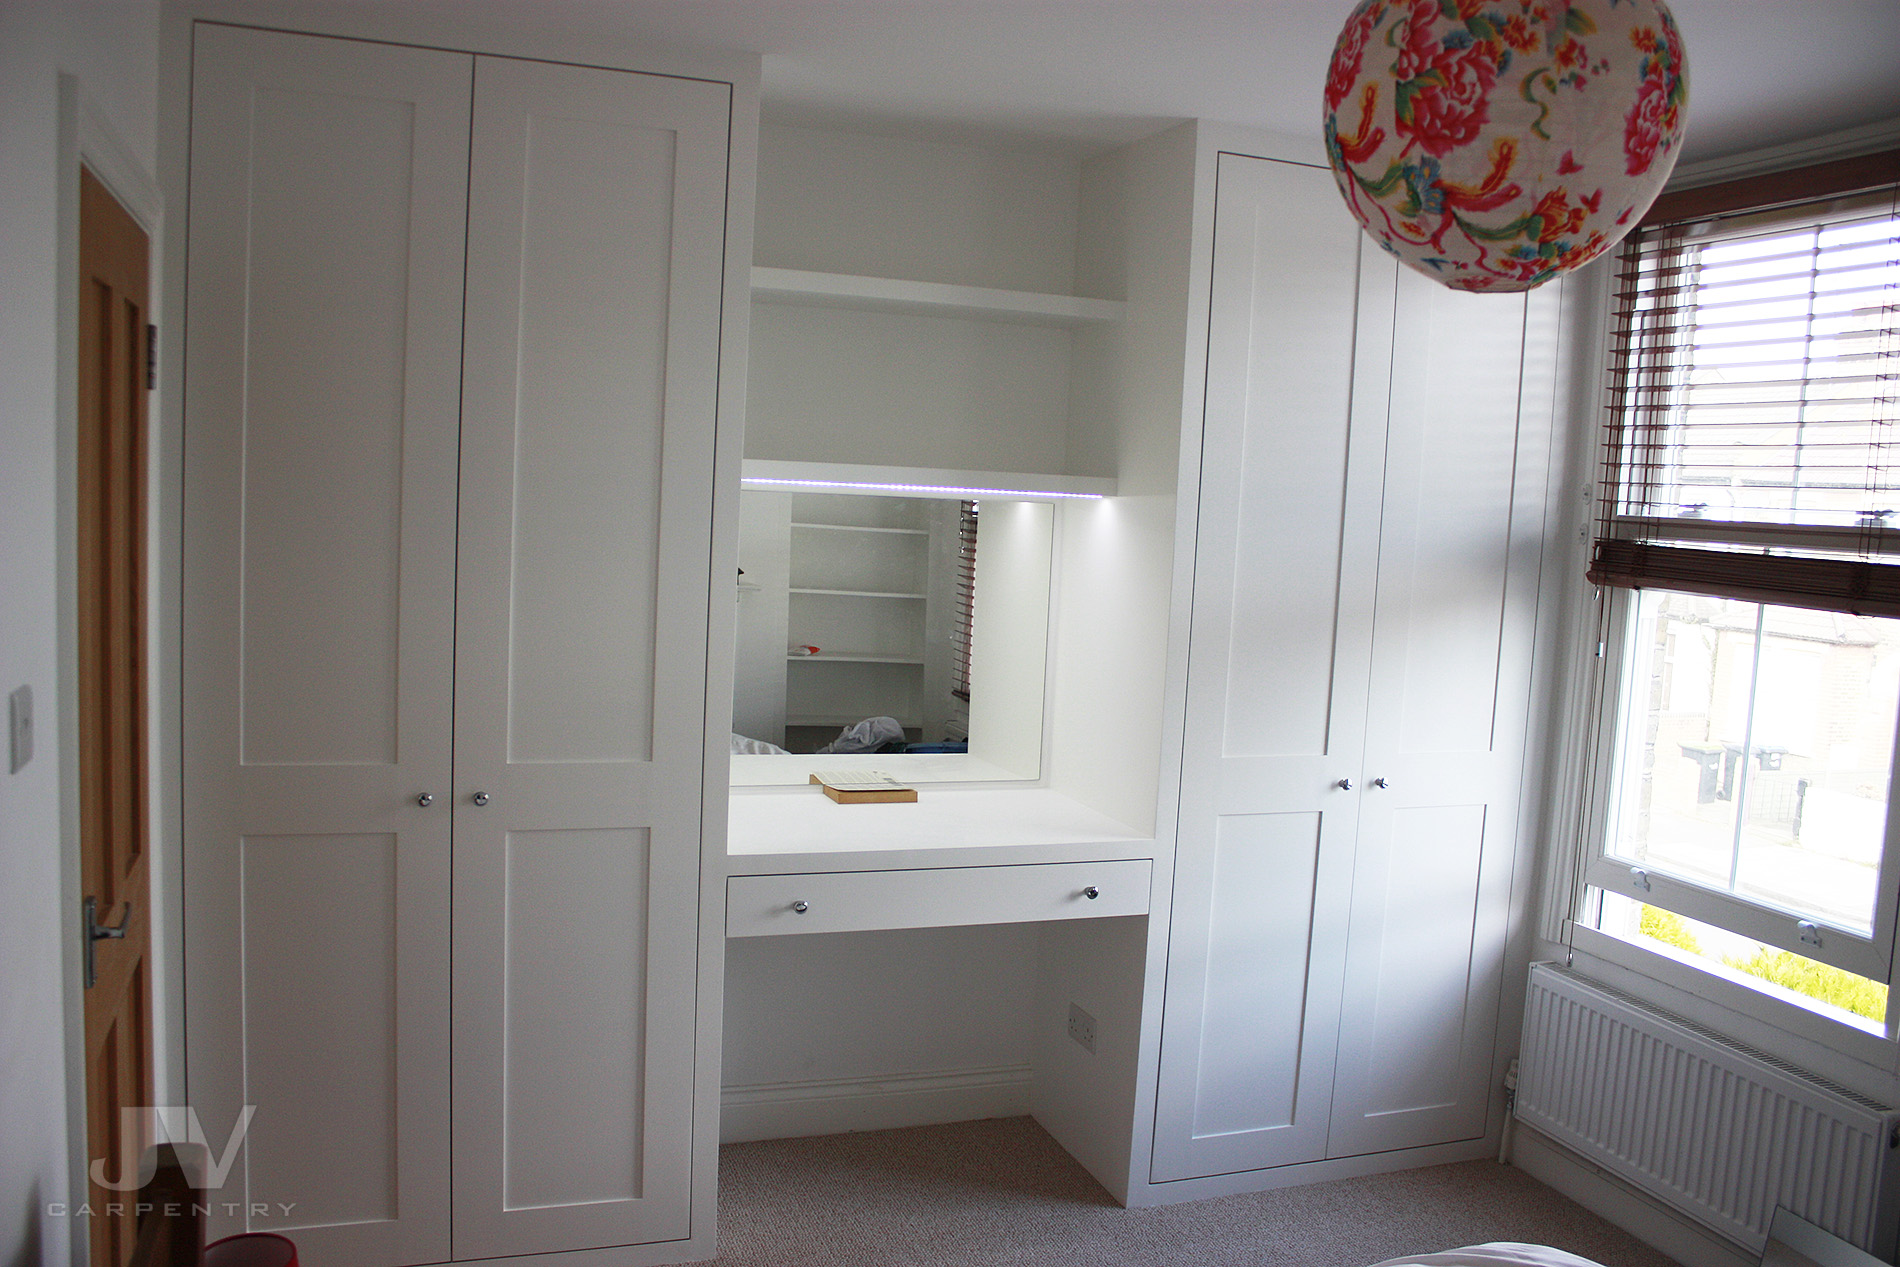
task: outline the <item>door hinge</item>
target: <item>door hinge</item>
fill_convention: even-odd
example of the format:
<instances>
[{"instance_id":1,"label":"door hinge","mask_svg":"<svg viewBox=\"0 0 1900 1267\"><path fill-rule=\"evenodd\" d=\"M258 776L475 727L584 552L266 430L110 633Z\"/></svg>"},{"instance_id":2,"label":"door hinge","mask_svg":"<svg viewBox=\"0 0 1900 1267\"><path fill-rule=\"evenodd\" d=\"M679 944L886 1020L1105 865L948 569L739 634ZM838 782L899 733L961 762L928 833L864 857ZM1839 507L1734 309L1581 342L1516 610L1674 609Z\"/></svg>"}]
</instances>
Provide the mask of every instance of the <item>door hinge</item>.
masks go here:
<instances>
[{"instance_id":1,"label":"door hinge","mask_svg":"<svg viewBox=\"0 0 1900 1267\"><path fill-rule=\"evenodd\" d=\"M158 328L155 323L148 323L146 334L146 386L149 391L156 389L158 374Z\"/></svg>"}]
</instances>

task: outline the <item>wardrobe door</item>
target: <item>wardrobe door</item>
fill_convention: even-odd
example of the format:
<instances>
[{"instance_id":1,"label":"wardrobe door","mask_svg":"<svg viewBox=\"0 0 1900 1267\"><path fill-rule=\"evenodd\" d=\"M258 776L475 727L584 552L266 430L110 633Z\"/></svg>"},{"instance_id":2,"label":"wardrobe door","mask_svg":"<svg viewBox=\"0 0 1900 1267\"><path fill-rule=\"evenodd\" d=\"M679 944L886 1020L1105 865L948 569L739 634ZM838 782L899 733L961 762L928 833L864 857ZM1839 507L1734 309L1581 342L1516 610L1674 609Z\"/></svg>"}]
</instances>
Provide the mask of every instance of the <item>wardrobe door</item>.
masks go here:
<instances>
[{"instance_id":1,"label":"wardrobe door","mask_svg":"<svg viewBox=\"0 0 1900 1267\"><path fill-rule=\"evenodd\" d=\"M1531 295L1475 295L1449 290L1406 270L1400 273L1365 775L1339 1047L1331 1153L1337 1156L1478 1138L1485 1134L1525 744L1552 397L1551 367L1557 286ZM1527 374L1527 313L1532 323Z\"/></svg>"},{"instance_id":2,"label":"wardrobe door","mask_svg":"<svg viewBox=\"0 0 1900 1267\"><path fill-rule=\"evenodd\" d=\"M448 938L450 721L460 330L471 59L464 55L200 24L194 31L184 429L184 862L189 1098L217 1152L255 1105L229 1178L207 1196L214 1237L245 1229L288 1232L308 1267L379 1267L442 1260L449 1249Z\"/></svg>"},{"instance_id":3,"label":"wardrobe door","mask_svg":"<svg viewBox=\"0 0 1900 1267\"><path fill-rule=\"evenodd\" d=\"M1365 685L1372 633L1392 264L1364 246L1325 169L1223 154L1218 171L1211 319L1180 819L1152 1176L1161 1182L1325 1157L1365 719Z\"/></svg>"},{"instance_id":4,"label":"wardrobe door","mask_svg":"<svg viewBox=\"0 0 1900 1267\"><path fill-rule=\"evenodd\" d=\"M730 87L715 83L483 56L475 77L458 565L454 925L455 1252L458 1259L647 1242L688 1237L696 954L709 607L713 447ZM718 617L730 620L730 577Z\"/></svg>"}]
</instances>

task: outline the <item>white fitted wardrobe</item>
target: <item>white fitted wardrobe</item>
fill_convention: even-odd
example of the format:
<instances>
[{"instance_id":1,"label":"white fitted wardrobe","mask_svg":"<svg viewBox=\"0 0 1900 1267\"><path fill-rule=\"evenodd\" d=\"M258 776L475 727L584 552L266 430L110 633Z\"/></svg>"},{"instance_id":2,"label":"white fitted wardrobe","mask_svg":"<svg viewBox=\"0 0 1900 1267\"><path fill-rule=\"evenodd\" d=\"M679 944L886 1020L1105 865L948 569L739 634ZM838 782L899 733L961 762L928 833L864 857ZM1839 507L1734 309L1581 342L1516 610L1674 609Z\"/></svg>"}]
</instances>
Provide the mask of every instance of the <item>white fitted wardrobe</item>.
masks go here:
<instances>
[{"instance_id":1,"label":"white fitted wardrobe","mask_svg":"<svg viewBox=\"0 0 1900 1267\"><path fill-rule=\"evenodd\" d=\"M1444 289L1384 257L1345 214L1325 168L1221 153L1213 228L1209 335L1176 864L1151 1180L1155 1183L1262 1172L1273 1167L1483 1140L1496 1097L1492 1078L1525 755L1552 399L1556 295L1473 296Z\"/></svg>"},{"instance_id":2,"label":"white fitted wardrobe","mask_svg":"<svg viewBox=\"0 0 1900 1267\"><path fill-rule=\"evenodd\" d=\"M711 1056L700 1011L702 837L723 828L723 753L707 768L707 718L726 706L709 664L717 425L729 235L745 236L750 216L729 206L729 152L741 83L201 22L190 23L190 171L184 400L184 799L189 1097L215 1140L250 1110L244 1156L212 1230L284 1230L311 1267L375 1267L534 1255L535 1263L642 1263L711 1255L713 1125L695 1107Z\"/></svg>"},{"instance_id":3,"label":"white fitted wardrobe","mask_svg":"<svg viewBox=\"0 0 1900 1267\"><path fill-rule=\"evenodd\" d=\"M806 182L761 229L761 268L1086 297L1105 311L1062 326L765 301L754 316L752 456L1113 476L1118 495L1058 511L1039 777L995 789L925 788L932 834L905 836L805 792L792 820L769 788L738 795L727 857L723 730L739 461L726 424L750 223L726 198L734 84L421 48L201 25L193 139L187 367L186 773L190 1092L214 1136L255 1103L244 1186L313 1263L396 1264L537 1253L559 1267L710 1256L726 880L734 894L726 1047L737 1119L891 1125L863 1089L895 1082L933 1105L1034 1113L1119 1197L1138 1205L1482 1153L1497 1120L1495 1039L1517 836L1549 389L1548 304L1450 296L1362 249L1322 167L1216 155L1224 130L1188 125L1111 155L1004 181L1034 195L946 205L931 183L948 148L868 138L783 143L761 179ZM821 195L844 175L870 196L836 209ZM691 194L697 154L720 183Z\"/></svg>"}]
</instances>

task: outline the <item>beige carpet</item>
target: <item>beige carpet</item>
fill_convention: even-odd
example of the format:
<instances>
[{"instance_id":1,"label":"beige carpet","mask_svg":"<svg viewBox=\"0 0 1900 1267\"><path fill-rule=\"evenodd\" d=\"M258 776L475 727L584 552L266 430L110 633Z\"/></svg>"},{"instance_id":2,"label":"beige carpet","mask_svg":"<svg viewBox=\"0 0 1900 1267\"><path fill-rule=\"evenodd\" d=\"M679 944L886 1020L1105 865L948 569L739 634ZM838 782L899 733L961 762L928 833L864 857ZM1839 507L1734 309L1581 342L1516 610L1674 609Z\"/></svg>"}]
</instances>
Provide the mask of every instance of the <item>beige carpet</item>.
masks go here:
<instances>
[{"instance_id":1,"label":"beige carpet","mask_svg":"<svg viewBox=\"0 0 1900 1267\"><path fill-rule=\"evenodd\" d=\"M1124 1210L1030 1118L1011 1118L900 1130L729 1145L721 1149L719 1263L732 1267L922 1267L1008 1264L1047 1267L1361 1267L1405 1253L1432 1252L1495 1239L1548 1243L1614 1267L1672 1267L1672 1261L1514 1168L1483 1161L1137 1210Z\"/></svg>"}]
</instances>

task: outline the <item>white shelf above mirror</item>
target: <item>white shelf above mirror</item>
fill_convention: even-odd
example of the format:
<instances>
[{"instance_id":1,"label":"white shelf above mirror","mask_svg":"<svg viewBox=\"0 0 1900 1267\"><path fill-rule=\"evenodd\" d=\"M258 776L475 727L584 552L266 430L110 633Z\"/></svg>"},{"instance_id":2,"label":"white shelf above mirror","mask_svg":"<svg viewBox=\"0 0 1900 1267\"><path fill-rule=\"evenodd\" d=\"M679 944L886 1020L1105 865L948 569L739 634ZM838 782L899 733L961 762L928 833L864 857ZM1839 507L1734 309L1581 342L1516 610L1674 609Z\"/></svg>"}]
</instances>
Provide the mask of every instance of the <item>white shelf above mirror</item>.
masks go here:
<instances>
[{"instance_id":1,"label":"white shelf above mirror","mask_svg":"<svg viewBox=\"0 0 1900 1267\"><path fill-rule=\"evenodd\" d=\"M1115 479L1054 474L879 466L839 463L792 462L745 459L742 463L742 487L749 489L886 496L893 495L957 499L1004 498L1013 500L1056 501L1113 497L1118 489Z\"/></svg>"},{"instance_id":2,"label":"white shelf above mirror","mask_svg":"<svg viewBox=\"0 0 1900 1267\"><path fill-rule=\"evenodd\" d=\"M852 524L837 524L793 521L790 526L794 530L809 530L864 534L904 535L925 537L929 535L928 530L912 528L872 526Z\"/></svg>"},{"instance_id":3,"label":"white shelf above mirror","mask_svg":"<svg viewBox=\"0 0 1900 1267\"><path fill-rule=\"evenodd\" d=\"M1019 323L1073 327L1121 320L1125 305L1115 301L1013 290L754 266L750 272L753 301L850 308L859 310L907 312Z\"/></svg>"},{"instance_id":4,"label":"white shelf above mirror","mask_svg":"<svg viewBox=\"0 0 1900 1267\"><path fill-rule=\"evenodd\" d=\"M881 653L822 652L815 654L787 654L788 663L865 663L911 665L922 665L926 663L924 657ZM826 721L806 721L801 724L843 724L861 719L854 717L845 717L836 722Z\"/></svg>"}]
</instances>

